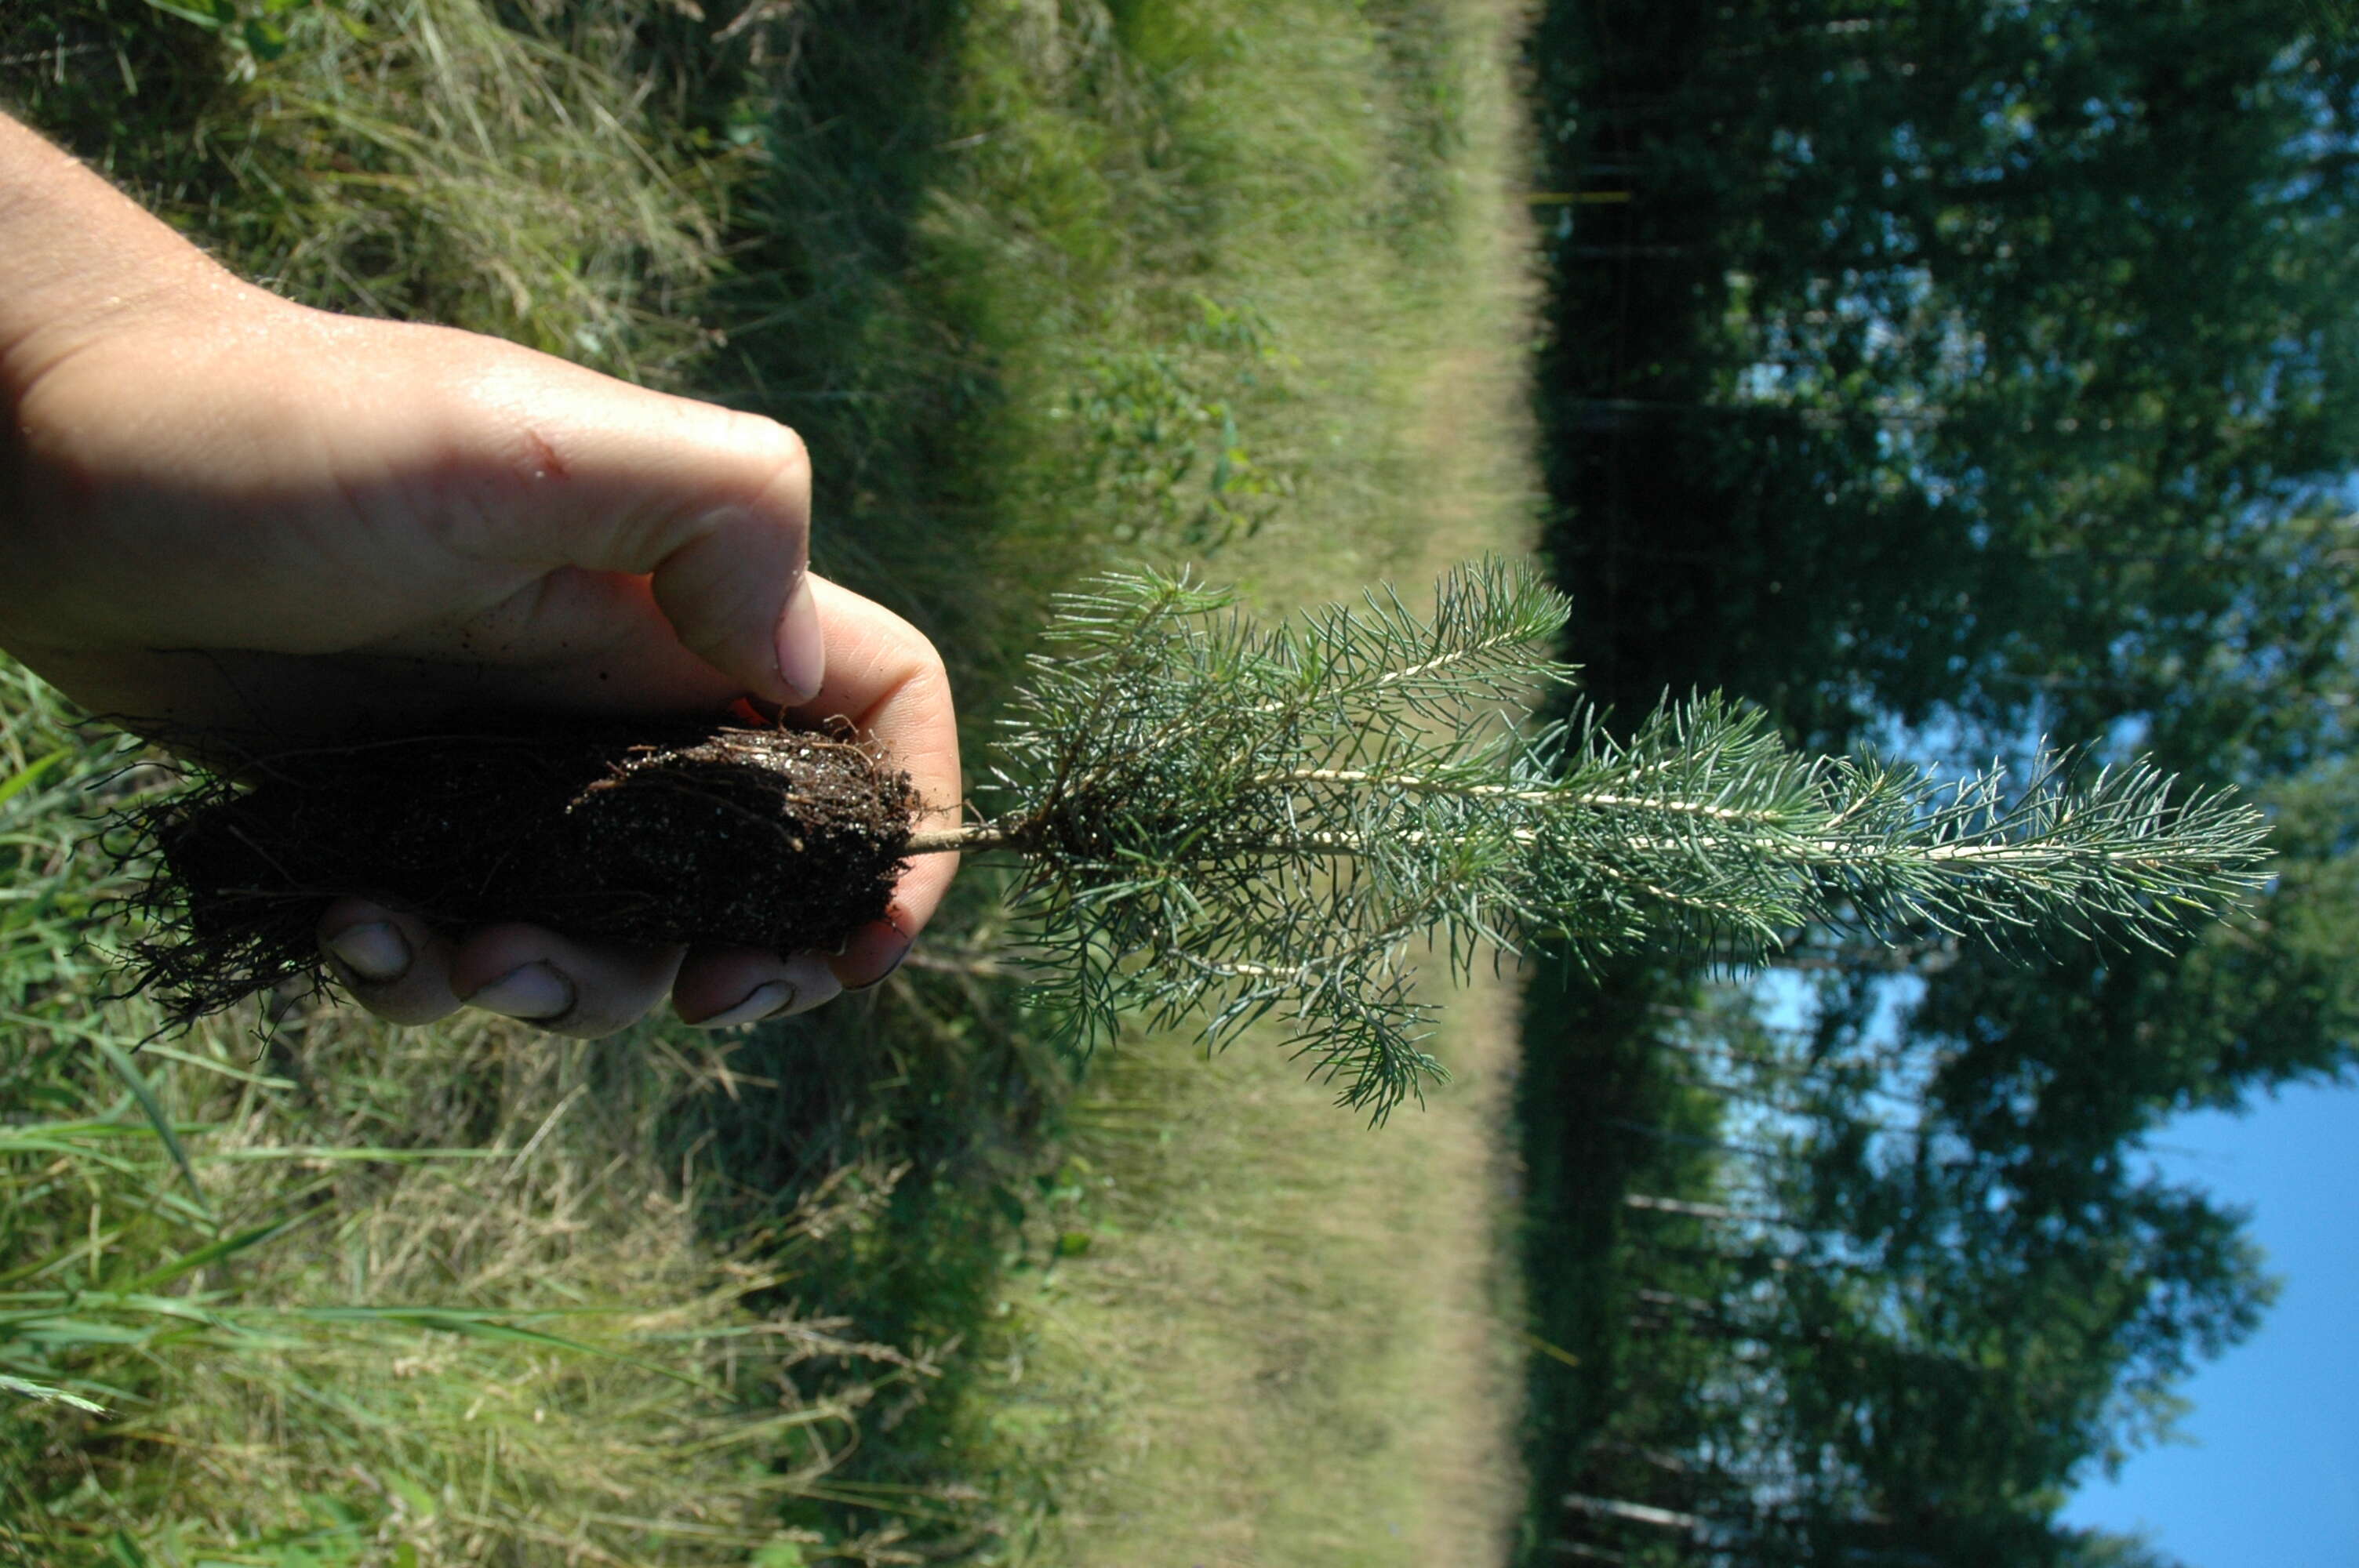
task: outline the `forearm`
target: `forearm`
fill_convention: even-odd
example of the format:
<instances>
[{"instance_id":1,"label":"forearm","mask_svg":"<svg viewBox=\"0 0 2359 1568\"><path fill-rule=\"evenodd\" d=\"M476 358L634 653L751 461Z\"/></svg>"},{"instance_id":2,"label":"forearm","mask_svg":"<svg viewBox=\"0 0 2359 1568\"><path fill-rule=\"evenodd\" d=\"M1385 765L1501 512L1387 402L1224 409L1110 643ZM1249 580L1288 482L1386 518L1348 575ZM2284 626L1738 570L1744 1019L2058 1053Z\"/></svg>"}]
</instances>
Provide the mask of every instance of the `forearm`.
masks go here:
<instances>
[{"instance_id":1,"label":"forearm","mask_svg":"<svg viewBox=\"0 0 2359 1568\"><path fill-rule=\"evenodd\" d=\"M214 291L235 293L245 287L168 226L149 215L81 163L5 114L0 114L0 397L10 411L49 365L104 330L112 319L131 318Z\"/></svg>"}]
</instances>

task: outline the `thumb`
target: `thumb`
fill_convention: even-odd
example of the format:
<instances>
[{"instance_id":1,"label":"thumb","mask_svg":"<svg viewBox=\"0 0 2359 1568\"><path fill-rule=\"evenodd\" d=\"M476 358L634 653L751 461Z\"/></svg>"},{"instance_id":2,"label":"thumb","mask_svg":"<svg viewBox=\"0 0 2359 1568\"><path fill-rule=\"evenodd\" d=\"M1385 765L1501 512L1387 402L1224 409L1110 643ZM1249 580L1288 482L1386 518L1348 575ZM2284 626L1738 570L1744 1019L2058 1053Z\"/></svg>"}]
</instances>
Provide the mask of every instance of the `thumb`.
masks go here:
<instances>
[{"instance_id":1,"label":"thumb","mask_svg":"<svg viewBox=\"0 0 2359 1568\"><path fill-rule=\"evenodd\" d=\"M767 418L632 386L533 355L530 395L502 396L498 384L480 388L498 403L514 467L526 479L527 503L509 512L496 553L543 570L563 566L647 577L656 603L685 647L762 699L794 705L817 695L824 678L824 653L807 569L811 476L804 446L793 430Z\"/></svg>"},{"instance_id":2,"label":"thumb","mask_svg":"<svg viewBox=\"0 0 2359 1568\"><path fill-rule=\"evenodd\" d=\"M762 698L793 706L817 696L825 676L823 643L808 570L810 473L801 443L788 427L744 415L735 416L766 428L756 433L775 455L777 466L768 483L750 500L728 502L657 531L639 558L652 557L651 586L654 598L685 646Z\"/></svg>"}]
</instances>

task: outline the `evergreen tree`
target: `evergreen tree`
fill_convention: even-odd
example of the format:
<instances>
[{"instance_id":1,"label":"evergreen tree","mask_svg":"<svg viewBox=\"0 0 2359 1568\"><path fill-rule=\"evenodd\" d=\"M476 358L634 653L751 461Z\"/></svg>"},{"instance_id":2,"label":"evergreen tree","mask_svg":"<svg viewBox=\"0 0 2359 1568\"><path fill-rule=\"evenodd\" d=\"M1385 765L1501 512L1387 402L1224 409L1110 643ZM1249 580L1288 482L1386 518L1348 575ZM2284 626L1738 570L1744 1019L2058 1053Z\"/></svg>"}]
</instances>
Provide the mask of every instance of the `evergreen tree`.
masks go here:
<instances>
[{"instance_id":1,"label":"evergreen tree","mask_svg":"<svg viewBox=\"0 0 2359 1568\"><path fill-rule=\"evenodd\" d=\"M2003 733L2079 691L2131 708L2169 700L2140 670L2256 660L2296 680L2331 660L2349 622L2335 484L2355 451L2352 106L2359 49L2313 32L2301 10L2252 0L2205 5L2060 0L1999 9L1959 0L1839 7L1786 1L1737 6L1562 5L1587 21L1559 46L1593 60L1564 123L1563 184L1630 199L1580 208L1558 239L1558 303L1544 405L1563 521L1553 535L1566 585L1585 606L1572 647L1604 698L1642 712L1661 687L1721 687L1770 704L1798 732L1837 742L1875 720L1958 710Z\"/></svg>"},{"instance_id":2,"label":"evergreen tree","mask_svg":"<svg viewBox=\"0 0 2359 1568\"><path fill-rule=\"evenodd\" d=\"M2359 41L2304 6L2098 0L1682 3L1559 0L1533 45L1560 193L1542 395L1559 579L1581 606L1567 645L1594 695L1635 723L1663 690L1717 686L1763 704L1790 734L1836 745L1911 723L1922 747L2012 752L2040 731L2133 742L2192 777L2258 791L2287 857L2252 914L2171 952L2073 947L1998 960L1924 925L1880 952L1820 931L1785 955L1820 989L1815 1026L1796 1036L1736 1004L1701 1006L1691 971L1617 970L1597 990L1648 1022L1651 1071L1717 1108L1709 1169L1658 1178L1647 1196L1742 1217L1648 1208L1610 1261L1619 1291L1701 1303L1625 1319L1679 1365L1710 1367L1677 1413L1573 1432L1575 1491L1723 1521L1723 1534L1568 1514L1574 1538L1645 1561L2147 1563L2141 1547L2052 1525L2067 1487L2168 1422L2174 1379L2251 1328L2269 1296L2233 1211L2138 1176L2140 1141L2176 1108L2240 1105L2256 1087L2348 1071L2354 1052L2351 734L2355 553L2342 486L2359 451L2359 246L2352 202ZM1597 1044L1623 1083L1641 1076L1625 1044ZM1684 1101L1631 1087L1632 1110ZM1626 1343L1613 1376L1644 1383Z\"/></svg>"}]
</instances>

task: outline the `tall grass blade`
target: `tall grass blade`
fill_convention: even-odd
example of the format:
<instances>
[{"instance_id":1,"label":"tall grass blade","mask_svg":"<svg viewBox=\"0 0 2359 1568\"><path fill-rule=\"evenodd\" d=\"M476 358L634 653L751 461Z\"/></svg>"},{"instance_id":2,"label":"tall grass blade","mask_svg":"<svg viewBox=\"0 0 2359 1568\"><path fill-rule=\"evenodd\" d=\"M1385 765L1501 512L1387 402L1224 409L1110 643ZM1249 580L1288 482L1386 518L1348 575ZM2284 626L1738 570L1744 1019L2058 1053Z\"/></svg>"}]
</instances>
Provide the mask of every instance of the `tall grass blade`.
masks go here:
<instances>
[{"instance_id":1,"label":"tall grass blade","mask_svg":"<svg viewBox=\"0 0 2359 1568\"><path fill-rule=\"evenodd\" d=\"M5 780L0 780L0 804L4 804L38 781L43 774L67 759L71 753L61 748L37 759Z\"/></svg>"},{"instance_id":2,"label":"tall grass blade","mask_svg":"<svg viewBox=\"0 0 2359 1568\"><path fill-rule=\"evenodd\" d=\"M17 1394L39 1402L62 1404L93 1414L105 1414L104 1407L93 1401L57 1388L0 1372L0 1391Z\"/></svg>"},{"instance_id":3,"label":"tall grass blade","mask_svg":"<svg viewBox=\"0 0 2359 1568\"><path fill-rule=\"evenodd\" d=\"M162 1268L137 1278L123 1288L128 1292L143 1292L207 1267L246 1249L273 1240L309 1222L321 1211L310 1210L288 1218L255 1227L219 1239L187 1254Z\"/></svg>"},{"instance_id":4,"label":"tall grass blade","mask_svg":"<svg viewBox=\"0 0 2359 1568\"><path fill-rule=\"evenodd\" d=\"M662 1377L692 1388L712 1391L705 1380L618 1351L516 1325L498 1315L456 1308L345 1306L285 1309L284 1315L321 1323L391 1324L490 1341L511 1343L597 1357Z\"/></svg>"},{"instance_id":5,"label":"tall grass blade","mask_svg":"<svg viewBox=\"0 0 2359 1568\"><path fill-rule=\"evenodd\" d=\"M188 1154L170 1119L150 1084L120 1046L105 1040L93 1040L92 1044L133 1095L186 1182L195 1204L209 1220L215 1218Z\"/></svg>"}]
</instances>

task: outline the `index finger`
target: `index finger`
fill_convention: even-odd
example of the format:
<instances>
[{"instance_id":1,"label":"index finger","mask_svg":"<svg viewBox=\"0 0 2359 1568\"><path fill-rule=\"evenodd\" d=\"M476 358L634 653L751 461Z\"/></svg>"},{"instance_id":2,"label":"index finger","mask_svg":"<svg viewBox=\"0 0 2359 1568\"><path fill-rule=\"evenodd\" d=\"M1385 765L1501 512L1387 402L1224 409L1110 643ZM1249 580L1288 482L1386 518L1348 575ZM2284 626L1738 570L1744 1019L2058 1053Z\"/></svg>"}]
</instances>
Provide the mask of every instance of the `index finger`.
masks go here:
<instances>
[{"instance_id":1,"label":"index finger","mask_svg":"<svg viewBox=\"0 0 2359 1568\"><path fill-rule=\"evenodd\" d=\"M956 827L962 812L962 792L955 714L948 676L938 651L914 626L885 608L815 575L810 580L826 650L825 679L814 700L793 711L806 718L842 717L881 746L893 764L908 772L920 804L915 825L920 828ZM932 916L957 869L958 855L940 852L913 858L897 884L886 925L864 928L832 964L847 989L874 983L897 965L912 940Z\"/></svg>"}]
</instances>

